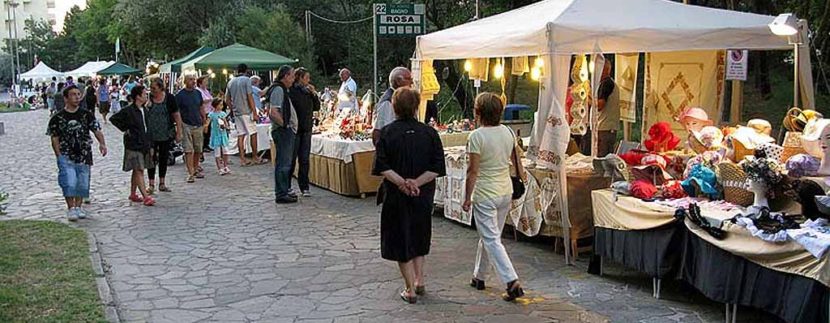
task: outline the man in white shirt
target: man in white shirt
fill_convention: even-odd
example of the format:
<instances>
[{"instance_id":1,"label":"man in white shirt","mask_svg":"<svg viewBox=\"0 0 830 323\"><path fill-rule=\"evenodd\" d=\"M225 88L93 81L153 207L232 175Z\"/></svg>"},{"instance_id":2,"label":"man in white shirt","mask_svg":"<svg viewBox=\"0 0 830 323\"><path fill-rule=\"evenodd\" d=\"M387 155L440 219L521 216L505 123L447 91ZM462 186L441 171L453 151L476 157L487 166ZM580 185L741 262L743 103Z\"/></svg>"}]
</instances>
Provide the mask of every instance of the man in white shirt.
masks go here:
<instances>
[{"instance_id":1,"label":"man in white shirt","mask_svg":"<svg viewBox=\"0 0 830 323\"><path fill-rule=\"evenodd\" d=\"M246 64L239 64L237 68L237 75L227 84L226 102L232 109L234 113L235 123L238 137L237 142L241 166L249 166L255 164L263 164L262 159L258 157L256 118L256 108L252 92L252 87L251 79L247 76L248 68ZM248 161L245 155L246 150L245 139L250 136L250 144L252 149L253 161Z\"/></svg>"},{"instance_id":2,"label":"man in white shirt","mask_svg":"<svg viewBox=\"0 0 830 323\"><path fill-rule=\"evenodd\" d=\"M401 87L409 87L413 84L411 71L404 67L396 67L389 73L389 81L390 87L384 92L375 108L372 137L373 143L377 143L380 137L381 129L395 121L395 115L391 101L392 96L395 90Z\"/></svg>"},{"instance_id":3,"label":"man in white shirt","mask_svg":"<svg viewBox=\"0 0 830 323\"><path fill-rule=\"evenodd\" d=\"M356 83L351 77L351 73L349 69L343 68L340 72L340 77L342 82L338 94L339 103L338 106L340 111L346 108L351 108L353 114L357 107L357 97L356 99L357 87Z\"/></svg>"}]
</instances>

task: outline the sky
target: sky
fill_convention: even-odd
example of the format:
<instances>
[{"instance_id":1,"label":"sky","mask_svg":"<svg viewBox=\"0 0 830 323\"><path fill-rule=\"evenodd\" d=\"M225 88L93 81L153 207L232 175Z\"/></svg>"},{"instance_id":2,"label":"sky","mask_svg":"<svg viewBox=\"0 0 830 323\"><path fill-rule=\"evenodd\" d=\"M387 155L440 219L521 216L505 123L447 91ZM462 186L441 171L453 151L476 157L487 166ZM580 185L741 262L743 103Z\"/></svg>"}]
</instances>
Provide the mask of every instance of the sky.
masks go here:
<instances>
[{"instance_id":1,"label":"sky","mask_svg":"<svg viewBox=\"0 0 830 323\"><path fill-rule=\"evenodd\" d=\"M55 0L56 6L55 11L56 20L56 24L53 29L57 32L62 31L64 19L66 14L73 6L77 5L81 8L85 8L86 4L86 0Z\"/></svg>"}]
</instances>

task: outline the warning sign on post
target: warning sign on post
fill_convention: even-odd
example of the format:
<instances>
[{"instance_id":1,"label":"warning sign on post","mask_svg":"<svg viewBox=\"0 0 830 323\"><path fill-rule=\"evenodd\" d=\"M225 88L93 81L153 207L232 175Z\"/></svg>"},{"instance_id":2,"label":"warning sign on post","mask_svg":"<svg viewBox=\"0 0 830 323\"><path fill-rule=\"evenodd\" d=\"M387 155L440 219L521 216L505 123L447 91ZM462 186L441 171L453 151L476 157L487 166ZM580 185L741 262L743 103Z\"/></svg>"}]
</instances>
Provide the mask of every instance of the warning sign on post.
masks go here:
<instances>
[{"instance_id":1,"label":"warning sign on post","mask_svg":"<svg viewBox=\"0 0 830 323\"><path fill-rule=\"evenodd\" d=\"M377 35L383 37L400 37L421 35L425 33L425 6L422 4L375 4L374 7Z\"/></svg>"},{"instance_id":2,"label":"warning sign on post","mask_svg":"<svg viewBox=\"0 0 830 323\"><path fill-rule=\"evenodd\" d=\"M727 55L726 80L733 80L746 81L748 72L748 50L728 50Z\"/></svg>"}]
</instances>

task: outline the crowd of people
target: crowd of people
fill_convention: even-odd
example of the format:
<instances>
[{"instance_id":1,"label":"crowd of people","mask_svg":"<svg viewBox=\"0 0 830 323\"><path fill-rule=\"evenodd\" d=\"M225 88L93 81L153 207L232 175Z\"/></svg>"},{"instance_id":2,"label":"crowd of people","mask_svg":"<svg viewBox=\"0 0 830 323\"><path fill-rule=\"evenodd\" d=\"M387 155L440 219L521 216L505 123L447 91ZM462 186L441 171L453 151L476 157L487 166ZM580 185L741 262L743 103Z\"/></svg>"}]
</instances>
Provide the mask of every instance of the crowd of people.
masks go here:
<instances>
[{"instance_id":1,"label":"crowd of people","mask_svg":"<svg viewBox=\"0 0 830 323\"><path fill-rule=\"evenodd\" d=\"M158 78L109 83L106 79L88 80L84 91L70 79L57 85L48 130L58 166L58 182L66 200L68 220L73 221L87 217L82 201L89 196L90 168L92 164L92 137L96 138L101 156L107 156L107 146L94 109L104 118L112 112L109 122L123 133L124 147L122 170L131 174L129 200L149 206L155 205L156 172L159 192L170 192L166 177L170 146L181 142L185 158L187 184L205 177L201 162L207 145L213 151L218 175L231 174L228 151L231 123L236 131L241 167L265 163L257 154L257 119L263 117L270 119L272 139L276 147L274 174L275 202L279 204L296 203L300 195L310 197L308 173L313 111L320 109L320 101L307 69L281 66L268 89L259 88L260 78L251 75L245 64L240 64L224 92L214 97L207 87L208 78L188 74L183 76L181 89L174 95L168 92L164 80ZM372 173L384 179L379 191L381 256L398 264L405 286L399 296L410 305L426 292L424 266L431 243L431 221L436 178L446 174L442 141L434 128L416 119L421 97L417 90L411 89L412 75L408 69L401 67L392 70L389 76L390 88L383 94L375 110L373 141L376 151ZM469 135L468 145L469 163L463 208L473 214L480 237L470 286L482 291L490 263L494 265L499 278L506 286L505 300L512 301L524 294L519 279L500 238L513 194L510 175L512 159L516 170L521 168L514 133L500 122L505 104L497 94L483 92L475 100L474 114L479 127ZM342 90L350 101L356 89L349 71L341 72ZM299 191L291 189L292 174L297 167ZM252 157L246 157L245 138L250 138ZM149 182L145 186L144 171L148 173ZM514 176L525 176L521 171Z\"/></svg>"}]
</instances>

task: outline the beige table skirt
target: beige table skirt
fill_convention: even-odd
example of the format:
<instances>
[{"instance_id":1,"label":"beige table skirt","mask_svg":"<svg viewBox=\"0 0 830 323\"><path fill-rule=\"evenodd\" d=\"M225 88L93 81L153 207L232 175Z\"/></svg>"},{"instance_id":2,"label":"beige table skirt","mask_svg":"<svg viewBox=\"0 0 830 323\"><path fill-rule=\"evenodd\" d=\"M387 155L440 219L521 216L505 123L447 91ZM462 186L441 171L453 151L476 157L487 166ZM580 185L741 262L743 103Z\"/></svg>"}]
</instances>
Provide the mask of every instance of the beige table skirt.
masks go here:
<instances>
[{"instance_id":1,"label":"beige table skirt","mask_svg":"<svg viewBox=\"0 0 830 323\"><path fill-rule=\"evenodd\" d=\"M382 177L370 175L374 159L374 151L356 153L352 155L352 162L347 163L342 160L313 154L310 157L309 182L314 185L331 191L341 195L365 197L365 194L372 193L376 193L382 180Z\"/></svg>"}]
</instances>

